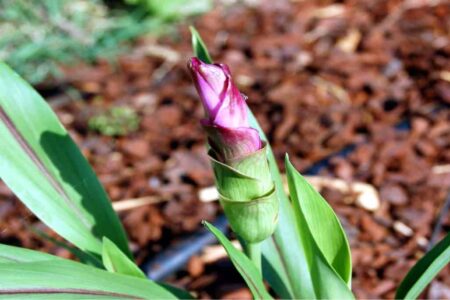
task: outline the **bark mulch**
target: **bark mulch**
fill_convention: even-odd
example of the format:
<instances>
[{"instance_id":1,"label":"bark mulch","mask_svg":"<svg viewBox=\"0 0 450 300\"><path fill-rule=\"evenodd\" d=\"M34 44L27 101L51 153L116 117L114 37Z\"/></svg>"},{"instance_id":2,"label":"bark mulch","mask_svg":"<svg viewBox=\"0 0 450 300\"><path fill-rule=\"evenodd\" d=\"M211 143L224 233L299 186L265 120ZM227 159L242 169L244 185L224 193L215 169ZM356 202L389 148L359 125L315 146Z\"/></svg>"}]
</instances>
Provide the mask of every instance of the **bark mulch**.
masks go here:
<instances>
[{"instance_id":1,"label":"bark mulch","mask_svg":"<svg viewBox=\"0 0 450 300\"><path fill-rule=\"evenodd\" d=\"M287 151L298 170L304 171L318 161L350 144L356 144L355 150L346 157L334 157L320 175L368 183L376 188L380 201L379 208L372 212L356 204L357 194L326 187L321 190L341 219L351 242L354 270L353 289L357 298L394 298L396 288L409 269L426 250L450 229L448 213L440 223L441 229L432 235L450 187L450 3L446 1L417 0L399 1L350 1L262 1L259 5L219 7L194 21L216 61L229 64L236 81L271 141L280 163ZM120 212L138 262L142 262L198 229L202 218L211 221L222 211L216 202L199 202L198 190L213 185L213 177L205 152L205 137L199 125L203 112L185 66L191 54L188 26L180 26L176 33L162 39L143 38L130 53L120 58L116 66L100 61L94 66L65 67L66 83L77 88L81 94L73 101L66 101L66 96L47 93L58 115L93 166L113 201L152 196L158 199L159 203ZM185 269L169 280L196 292L202 298L246 298L250 296L242 281L225 259L211 263L196 255ZM4 186L0 185L0 242L70 256L67 252L35 236L27 229L30 225L47 230ZM141 121L137 131L121 137L107 137L88 129L88 121L93 116L115 106L127 106L136 111ZM423 296L427 298L450 298L450 268L446 267ZM394 128L403 121L403 131Z\"/></svg>"}]
</instances>

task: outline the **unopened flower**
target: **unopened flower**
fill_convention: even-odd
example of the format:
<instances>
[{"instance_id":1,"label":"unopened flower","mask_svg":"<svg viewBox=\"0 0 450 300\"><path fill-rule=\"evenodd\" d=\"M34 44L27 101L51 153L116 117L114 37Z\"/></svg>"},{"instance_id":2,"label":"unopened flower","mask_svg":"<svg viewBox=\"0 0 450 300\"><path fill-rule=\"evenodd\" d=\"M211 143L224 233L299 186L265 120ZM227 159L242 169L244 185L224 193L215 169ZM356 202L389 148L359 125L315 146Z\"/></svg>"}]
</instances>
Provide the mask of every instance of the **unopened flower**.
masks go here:
<instances>
[{"instance_id":1,"label":"unopened flower","mask_svg":"<svg viewBox=\"0 0 450 300\"><path fill-rule=\"evenodd\" d=\"M261 141L258 131L249 125L248 114L248 108L244 97L233 83L229 68L222 64L206 64L196 58L192 58L188 65L197 90L205 110L206 117L201 122L208 136L208 141L211 148L210 157L215 175L216 183L220 196L220 200L232 228L245 241L251 243L257 243L265 239L272 234L277 224L278 212L278 201L267 160L265 143Z\"/></svg>"},{"instance_id":2,"label":"unopened flower","mask_svg":"<svg viewBox=\"0 0 450 300\"><path fill-rule=\"evenodd\" d=\"M227 65L219 64L208 64L204 63L197 58L192 58L189 62L189 68L197 90L205 110L206 118L202 120L202 124L207 132L210 145L221 160L229 160L248 155L262 148L262 142L256 129L250 127L248 119L247 106L244 96L240 93L232 80L230 71Z\"/></svg>"}]
</instances>

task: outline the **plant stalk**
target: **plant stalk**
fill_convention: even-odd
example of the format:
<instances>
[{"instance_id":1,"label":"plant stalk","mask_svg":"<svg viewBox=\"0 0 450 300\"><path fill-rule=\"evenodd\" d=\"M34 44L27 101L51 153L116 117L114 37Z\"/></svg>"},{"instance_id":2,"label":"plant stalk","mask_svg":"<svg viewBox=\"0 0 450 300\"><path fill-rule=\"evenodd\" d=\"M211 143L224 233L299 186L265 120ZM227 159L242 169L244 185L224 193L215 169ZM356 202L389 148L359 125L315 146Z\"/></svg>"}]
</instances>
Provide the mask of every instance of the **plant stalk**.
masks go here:
<instances>
[{"instance_id":1,"label":"plant stalk","mask_svg":"<svg viewBox=\"0 0 450 300\"><path fill-rule=\"evenodd\" d=\"M246 243L245 252L246 254L256 267L259 272L260 275L262 276L261 249L261 243Z\"/></svg>"}]
</instances>

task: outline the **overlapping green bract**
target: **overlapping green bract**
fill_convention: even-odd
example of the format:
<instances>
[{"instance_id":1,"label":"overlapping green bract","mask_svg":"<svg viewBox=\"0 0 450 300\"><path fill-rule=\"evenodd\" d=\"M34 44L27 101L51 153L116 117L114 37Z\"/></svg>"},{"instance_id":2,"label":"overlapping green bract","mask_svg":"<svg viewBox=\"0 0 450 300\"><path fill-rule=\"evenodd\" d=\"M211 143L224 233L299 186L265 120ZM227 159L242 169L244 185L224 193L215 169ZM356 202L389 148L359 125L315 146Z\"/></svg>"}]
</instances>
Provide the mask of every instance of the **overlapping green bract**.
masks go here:
<instances>
[{"instance_id":1,"label":"overlapping green bract","mask_svg":"<svg viewBox=\"0 0 450 300\"><path fill-rule=\"evenodd\" d=\"M272 234L276 226L278 218L278 202L268 166L266 156L266 147L248 156L231 161L225 164L211 157L211 159L216 180L216 185L219 191L219 198L232 228L245 242L252 243L258 243L264 240Z\"/></svg>"}]
</instances>

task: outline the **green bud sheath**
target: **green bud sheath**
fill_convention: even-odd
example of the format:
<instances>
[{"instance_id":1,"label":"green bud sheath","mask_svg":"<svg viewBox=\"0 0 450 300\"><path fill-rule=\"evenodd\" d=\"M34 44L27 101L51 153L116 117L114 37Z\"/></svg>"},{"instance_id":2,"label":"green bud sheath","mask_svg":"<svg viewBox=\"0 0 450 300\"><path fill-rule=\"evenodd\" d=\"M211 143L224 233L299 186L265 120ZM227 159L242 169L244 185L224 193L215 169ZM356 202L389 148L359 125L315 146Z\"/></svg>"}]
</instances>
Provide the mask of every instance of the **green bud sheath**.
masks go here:
<instances>
[{"instance_id":1,"label":"green bud sheath","mask_svg":"<svg viewBox=\"0 0 450 300\"><path fill-rule=\"evenodd\" d=\"M248 243L257 243L263 241L272 234L276 227L278 216L278 203L266 156L266 148L265 144L263 148L247 156L232 160L228 160L222 163L216 159L214 153L210 150L210 155L222 206L233 230L237 234Z\"/></svg>"}]
</instances>

